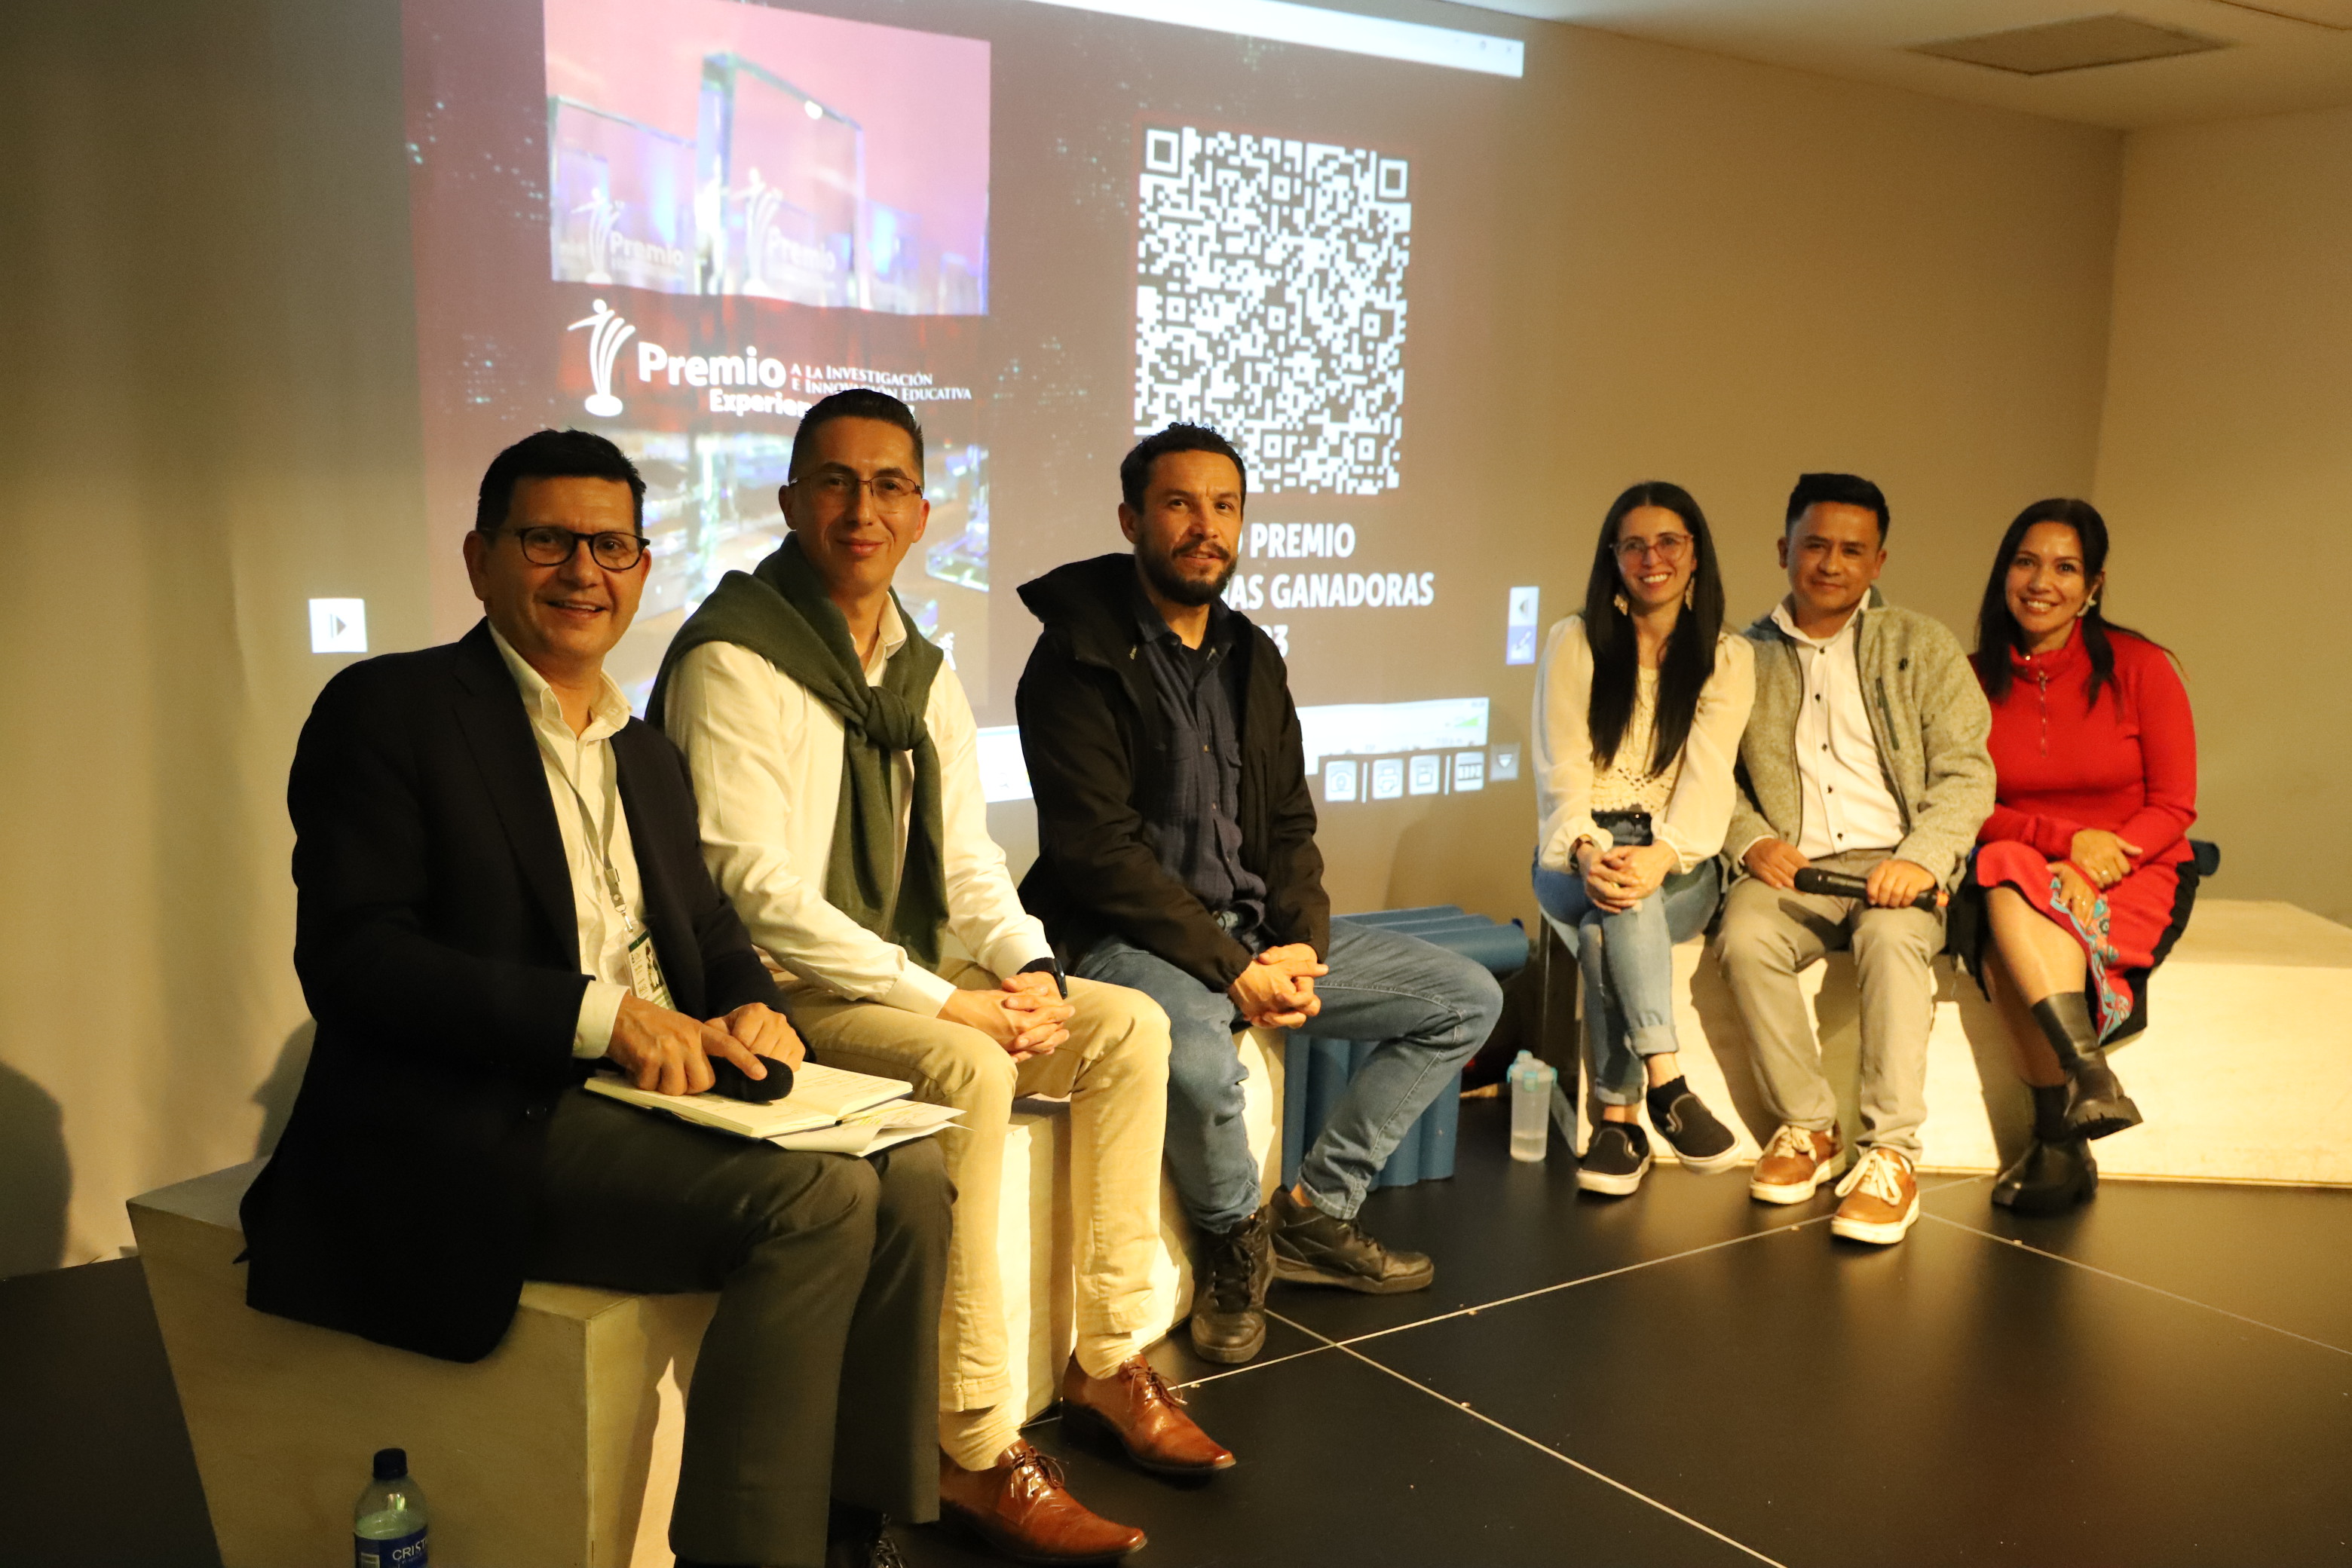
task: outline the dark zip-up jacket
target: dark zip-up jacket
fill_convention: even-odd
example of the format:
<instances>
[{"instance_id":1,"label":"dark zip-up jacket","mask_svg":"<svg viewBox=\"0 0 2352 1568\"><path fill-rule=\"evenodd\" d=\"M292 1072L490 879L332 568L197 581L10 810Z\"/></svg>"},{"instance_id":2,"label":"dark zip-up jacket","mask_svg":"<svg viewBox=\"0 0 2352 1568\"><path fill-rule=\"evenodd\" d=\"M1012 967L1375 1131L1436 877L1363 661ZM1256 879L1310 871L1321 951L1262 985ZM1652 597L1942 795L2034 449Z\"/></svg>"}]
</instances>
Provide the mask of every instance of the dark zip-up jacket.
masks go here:
<instances>
[{"instance_id":1,"label":"dark zip-up jacket","mask_svg":"<svg viewBox=\"0 0 2352 1568\"><path fill-rule=\"evenodd\" d=\"M1254 958L1183 883L1162 868L1143 829L1159 816L1170 779L1169 731L1147 666L1133 606L1140 592L1131 554L1108 554L1059 567L1020 588L1022 600L1045 626L1016 690L1016 711L1037 814L1039 855L1019 890L1067 965L1106 935L1118 935L1223 992ZM1329 916L1299 726L1279 651L1266 634L1235 612L1242 629L1234 657L1244 662L1239 811L1243 863L1267 885L1264 933L1271 945L1302 942L1328 954Z\"/></svg>"}]
</instances>

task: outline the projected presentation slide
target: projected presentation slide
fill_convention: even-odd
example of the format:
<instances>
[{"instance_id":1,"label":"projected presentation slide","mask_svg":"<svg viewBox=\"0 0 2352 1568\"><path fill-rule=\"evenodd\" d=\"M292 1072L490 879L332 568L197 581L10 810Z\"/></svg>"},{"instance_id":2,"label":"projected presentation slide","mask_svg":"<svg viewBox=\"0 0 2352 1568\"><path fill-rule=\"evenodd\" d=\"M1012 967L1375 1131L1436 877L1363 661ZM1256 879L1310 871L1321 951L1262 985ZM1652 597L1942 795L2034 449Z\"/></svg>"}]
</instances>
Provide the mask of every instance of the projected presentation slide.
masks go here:
<instances>
[{"instance_id":1,"label":"projected presentation slide","mask_svg":"<svg viewBox=\"0 0 2352 1568\"><path fill-rule=\"evenodd\" d=\"M992 799L1025 795L1011 696L1037 628L1012 590L1064 561L1129 548L1118 531L1118 459L1138 434L1180 419L1221 429L1250 460L1250 503L1226 595L1286 652L1322 801L1336 809L1470 793L1515 775L1519 721L1495 729L1493 694L1535 607L1498 555L1464 479L1491 468L1474 398L1498 351L1482 289L1507 226L1489 150L1519 84L1516 39L1256 0L1202 11L1170 0L956 0L772 5L732 0L406 0L412 211L436 622L453 636L475 616L453 549L488 456L534 426L576 425L609 435L644 468L654 564L641 616L611 667L640 702L671 635L725 573L752 567L783 535L776 496L801 414L838 387L877 385L908 401L926 426L929 525L897 584L914 620L947 650L982 717L983 773Z\"/></svg>"},{"instance_id":2,"label":"projected presentation slide","mask_svg":"<svg viewBox=\"0 0 2352 1568\"><path fill-rule=\"evenodd\" d=\"M985 310L989 52L986 43L719 0L549 0L544 11L550 174L548 219L554 279L692 294L730 294L913 315L976 315Z\"/></svg>"}]
</instances>

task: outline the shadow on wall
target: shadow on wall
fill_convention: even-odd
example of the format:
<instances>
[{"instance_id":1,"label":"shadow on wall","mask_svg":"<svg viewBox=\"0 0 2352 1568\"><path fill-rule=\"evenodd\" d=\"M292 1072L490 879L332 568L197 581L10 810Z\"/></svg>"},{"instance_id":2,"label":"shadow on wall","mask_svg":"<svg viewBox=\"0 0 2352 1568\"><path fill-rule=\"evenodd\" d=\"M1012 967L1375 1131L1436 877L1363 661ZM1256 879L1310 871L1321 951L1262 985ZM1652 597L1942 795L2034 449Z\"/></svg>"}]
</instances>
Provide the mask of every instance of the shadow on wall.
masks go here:
<instances>
[{"instance_id":1,"label":"shadow on wall","mask_svg":"<svg viewBox=\"0 0 2352 1568\"><path fill-rule=\"evenodd\" d=\"M288 1037L269 1075L256 1089L252 1101L261 1109L263 1116L254 1152L255 1159L270 1155L284 1131L307 1068L316 1030L315 1020L307 1019Z\"/></svg>"},{"instance_id":2,"label":"shadow on wall","mask_svg":"<svg viewBox=\"0 0 2352 1568\"><path fill-rule=\"evenodd\" d=\"M63 1262L71 1175L59 1104L38 1084L5 1065L0 1065L0 1278L55 1268Z\"/></svg>"}]
</instances>

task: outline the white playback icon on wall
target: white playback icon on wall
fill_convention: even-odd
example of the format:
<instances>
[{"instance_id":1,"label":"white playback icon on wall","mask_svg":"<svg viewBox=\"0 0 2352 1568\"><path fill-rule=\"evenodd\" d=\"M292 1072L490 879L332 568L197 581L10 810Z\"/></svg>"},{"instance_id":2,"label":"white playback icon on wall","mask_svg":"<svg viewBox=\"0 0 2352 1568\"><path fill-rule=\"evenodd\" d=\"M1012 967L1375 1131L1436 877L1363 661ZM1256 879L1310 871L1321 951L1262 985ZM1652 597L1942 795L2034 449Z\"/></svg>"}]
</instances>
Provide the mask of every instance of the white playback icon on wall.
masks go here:
<instances>
[{"instance_id":1,"label":"white playback icon on wall","mask_svg":"<svg viewBox=\"0 0 2352 1568\"><path fill-rule=\"evenodd\" d=\"M357 598L313 598L309 601L311 643L314 653L329 654L362 653L368 652L364 601Z\"/></svg>"}]
</instances>

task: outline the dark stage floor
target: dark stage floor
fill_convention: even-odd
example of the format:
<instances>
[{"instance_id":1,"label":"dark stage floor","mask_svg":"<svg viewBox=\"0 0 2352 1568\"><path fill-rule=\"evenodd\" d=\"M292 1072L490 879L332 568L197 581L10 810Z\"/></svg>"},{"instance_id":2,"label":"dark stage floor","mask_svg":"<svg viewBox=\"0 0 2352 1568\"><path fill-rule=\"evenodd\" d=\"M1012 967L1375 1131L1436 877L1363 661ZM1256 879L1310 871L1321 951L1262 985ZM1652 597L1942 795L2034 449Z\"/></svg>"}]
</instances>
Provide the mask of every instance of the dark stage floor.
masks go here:
<instances>
[{"instance_id":1,"label":"dark stage floor","mask_svg":"<svg viewBox=\"0 0 2352 1568\"><path fill-rule=\"evenodd\" d=\"M2079 1215L2032 1222L1994 1214L1982 1180L1930 1180L1926 1215L1904 1245L1885 1252L1832 1241L1829 1196L1795 1210L1750 1204L1740 1173L1705 1178L1661 1169L1632 1200L1580 1199L1570 1162L1511 1165L1499 1101L1465 1106L1460 1173L1454 1181L1375 1194L1365 1214L1377 1235L1436 1255L1439 1283L1421 1295L1380 1300L1275 1287L1276 1326L1256 1364L1221 1370L1167 1345L1155 1355L1243 1465L1200 1489L1172 1488L1066 1440L1050 1418L1031 1430L1093 1506L1150 1531L1139 1565L1395 1564L1404 1568L1675 1564L2297 1564L2352 1562L2352 1192L2112 1183ZM137 1265L126 1261L0 1282L0 1562L11 1568L194 1568L217 1563ZM991 1561L950 1534L900 1532L915 1568Z\"/></svg>"}]
</instances>

